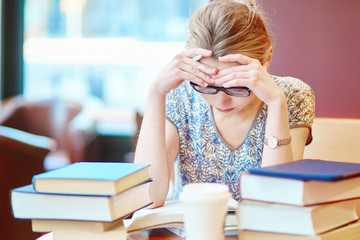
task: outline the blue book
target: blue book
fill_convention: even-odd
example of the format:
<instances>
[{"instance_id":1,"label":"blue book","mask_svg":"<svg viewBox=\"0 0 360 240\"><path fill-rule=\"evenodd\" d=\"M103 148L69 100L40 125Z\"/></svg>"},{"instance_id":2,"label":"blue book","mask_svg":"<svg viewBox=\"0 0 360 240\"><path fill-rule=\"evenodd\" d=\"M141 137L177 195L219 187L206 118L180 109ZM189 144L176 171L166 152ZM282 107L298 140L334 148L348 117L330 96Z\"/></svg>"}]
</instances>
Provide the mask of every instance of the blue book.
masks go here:
<instances>
[{"instance_id":1,"label":"blue book","mask_svg":"<svg viewBox=\"0 0 360 240\"><path fill-rule=\"evenodd\" d=\"M345 179L357 176L360 176L360 164L354 163L340 162L320 160L306 159L267 167L250 169L247 171L251 174L266 176L306 180L334 181Z\"/></svg>"},{"instance_id":2,"label":"blue book","mask_svg":"<svg viewBox=\"0 0 360 240\"><path fill-rule=\"evenodd\" d=\"M150 179L149 166L148 164L122 163L116 162L78 162L52 171L46 172L33 176L33 180L32 180L34 188L37 192L52 193L83 195L112 195L120 193Z\"/></svg>"},{"instance_id":3,"label":"blue book","mask_svg":"<svg viewBox=\"0 0 360 240\"><path fill-rule=\"evenodd\" d=\"M240 192L241 198L251 200L303 206L318 204L356 198L360 198L360 164L339 162L335 162L320 160L305 159L301 160L257 169L250 169L248 174L241 175L240 182Z\"/></svg>"},{"instance_id":4,"label":"blue book","mask_svg":"<svg viewBox=\"0 0 360 240\"><path fill-rule=\"evenodd\" d=\"M11 190L11 201L12 211L15 218L26 219L45 219L68 220L94 221L103 222L111 222L124 217L134 212L151 204L148 192L151 180L150 180L118 194L106 196L61 194L40 193L35 191L32 185L22 187Z\"/></svg>"}]
</instances>

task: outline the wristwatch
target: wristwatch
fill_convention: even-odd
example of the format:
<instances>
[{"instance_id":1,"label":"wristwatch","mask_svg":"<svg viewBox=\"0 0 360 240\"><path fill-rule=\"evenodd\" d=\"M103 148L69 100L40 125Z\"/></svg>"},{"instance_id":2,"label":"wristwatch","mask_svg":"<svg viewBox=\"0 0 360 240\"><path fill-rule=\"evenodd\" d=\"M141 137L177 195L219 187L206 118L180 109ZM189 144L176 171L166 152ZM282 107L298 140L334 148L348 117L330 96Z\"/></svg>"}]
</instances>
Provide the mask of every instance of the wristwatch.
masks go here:
<instances>
[{"instance_id":1,"label":"wristwatch","mask_svg":"<svg viewBox=\"0 0 360 240\"><path fill-rule=\"evenodd\" d=\"M286 145L290 144L291 142L291 136L287 138L283 139L277 139L276 137L272 136L268 137L265 137L264 142L267 146L273 149L279 146Z\"/></svg>"}]
</instances>

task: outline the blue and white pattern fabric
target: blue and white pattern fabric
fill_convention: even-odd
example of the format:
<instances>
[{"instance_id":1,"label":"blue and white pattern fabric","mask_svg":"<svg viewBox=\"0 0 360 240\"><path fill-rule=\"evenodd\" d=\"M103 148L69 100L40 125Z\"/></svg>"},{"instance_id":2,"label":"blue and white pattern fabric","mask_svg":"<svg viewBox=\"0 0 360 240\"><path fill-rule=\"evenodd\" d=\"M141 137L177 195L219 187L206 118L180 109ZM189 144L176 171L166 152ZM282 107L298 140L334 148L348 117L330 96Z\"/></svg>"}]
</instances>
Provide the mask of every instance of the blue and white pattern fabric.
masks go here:
<instances>
[{"instance_id":1,"label":"blue and white pattern fabric","mask_svg":"<svg viewBox=\"0 0 360 240\"><path fill-rule=\"evenodd\" d=\"M167 94L166 103L166 118L175 125L179 134L180 143L179 152L174 164L175 172L175 187L174 198L178 199L180 191L185 184L197 182L224 183L228 186L233 198L240 201L239 190L239 175L250 168L259 167L261 166L267 111L267 107L264 103L260 108L246 137L240 145L234 148L229 146L221 137L216 127L213 116L211 107L201 96L198 92L194 91L188 82L184 82L181 86L173 90ZM311 128L314 116L314 106L315 102L313 92L307 84L298 79L290 77L279 77L273 76L274 80L284 92L288 99L289 120L291 128L305 126ZM308 144L312 140L311 133L308 139Z\"/></svg>"}]
</instances>

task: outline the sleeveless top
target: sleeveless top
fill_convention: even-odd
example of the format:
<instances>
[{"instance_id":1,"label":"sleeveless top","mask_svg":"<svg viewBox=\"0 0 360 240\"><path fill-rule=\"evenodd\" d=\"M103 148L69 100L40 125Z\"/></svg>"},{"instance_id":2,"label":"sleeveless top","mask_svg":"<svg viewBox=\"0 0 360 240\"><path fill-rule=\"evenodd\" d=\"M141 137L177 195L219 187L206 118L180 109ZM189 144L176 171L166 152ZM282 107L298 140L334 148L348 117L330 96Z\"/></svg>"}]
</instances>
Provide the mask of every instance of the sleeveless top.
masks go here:
<instances>
[{"instance_id":1,"label":"sleeveless top","mask_svg":"<svg viewBox=\"0 0 360 240\"><path fill-rule=\"evenodd\" d=\"M263 104L260 108L244 141L238 146L234 148L227 145L220 135L216 127L213 116L211 107L190 85L186 80L182 85L168 93L166 99L166 117L178 130L180 143L178 155L174 163L175 175L174 198L178 199L180 191L185 184L197 182L223 183L229 187L230 192L235 200L240 200L239 191L239 177L241 173L245 172L250 168L261 167L265 129L267 114L267 105ZM312 89L305 83L298 79L290 77L282 77L272 76L274 80L284 92L287 98L288 111L290 128L301 127L311 127L314 117L315 100ZM311 132L307 140L307 144L311 143L312 137Z\"/></svg>"}]
</instances>

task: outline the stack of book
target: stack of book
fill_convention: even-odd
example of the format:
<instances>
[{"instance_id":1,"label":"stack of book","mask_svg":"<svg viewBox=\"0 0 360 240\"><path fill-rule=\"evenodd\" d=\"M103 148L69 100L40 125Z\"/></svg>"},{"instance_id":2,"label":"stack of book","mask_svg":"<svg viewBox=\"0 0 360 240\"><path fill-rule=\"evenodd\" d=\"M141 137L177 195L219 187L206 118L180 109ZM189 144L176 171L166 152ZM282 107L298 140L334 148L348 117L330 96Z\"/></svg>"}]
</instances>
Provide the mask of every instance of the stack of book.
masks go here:
<instances>
[{"instance_id":1,"label":"stack of book","mask_svg":"<svg viewBox=\"0 0 360 240\"><path fill-rule=\"evenodd\" d=\"M240 195L244 199L239 205L237 213L240 231L238 237L245 240L268 239L301 239L305 240L312 239L360 239L360 224L359 220L360 200L360 164L317 160L305 159L303 160L267 167L249 170L249 174L242 175L240 179Z\"/></svg>"},{"instance_id":2,"label":"stack of book","mask_svg":"<svg viewBox=\"0 0 360 240\"><path fill-rule=\"evenodd\" d=\"M45 239L62 240L80 239L95 240L117 240L126 239L126 230L123 224L123 219L134 212L151 204L149 196L149 187L151 180L149 170L149 165L128 163L106 163L82 162L69 165L59 169L33 176L33 184L11 190L11 203L14 217L22 219L31 219L33 232L50 232Z\"/></svg>"}]
</instances>

